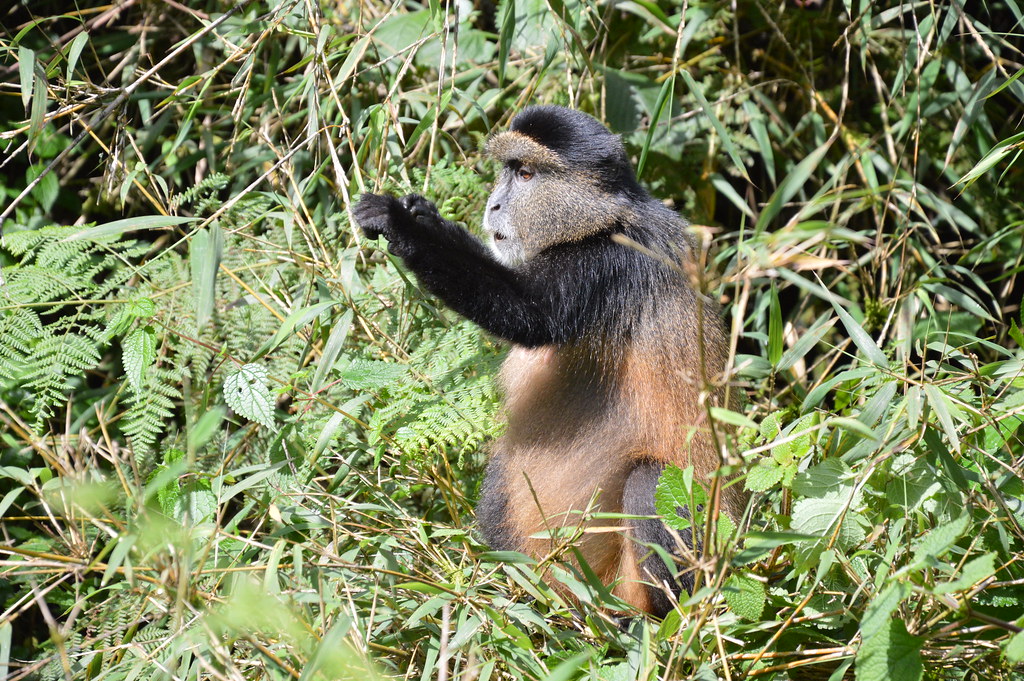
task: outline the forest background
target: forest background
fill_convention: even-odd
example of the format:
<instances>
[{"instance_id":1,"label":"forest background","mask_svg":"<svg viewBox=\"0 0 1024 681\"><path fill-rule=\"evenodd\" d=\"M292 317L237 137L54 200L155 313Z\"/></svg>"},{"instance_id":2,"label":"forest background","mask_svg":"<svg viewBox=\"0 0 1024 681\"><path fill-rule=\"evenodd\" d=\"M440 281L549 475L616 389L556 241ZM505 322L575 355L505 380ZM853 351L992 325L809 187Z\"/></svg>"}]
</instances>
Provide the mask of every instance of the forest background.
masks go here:
<instances>
[{"instance_id":1,"label":"forest background","mask_svg":"<svg viewBox=\"0 0 1024 681\"><path fill-rule=\"evenodd\" d=\"M1024 445L1024 359L1020 301L1024 291L1024 131L1024 7L1015 0L985 2L536 0L397 1L19 2L0 11L0 508L0 675L10 679L608 679L1024 679ZM501 430L493 379L502 346L445 309L349 221L352 201L364 191L422 192L474 231L496 169L481 153L484 139L530 102L570 105L592 113L621 135L646 187L688 217L706 247L702 286L723 302L744 408L710 413L745 462L743 482L755 497L747 516L703 547L698 590L663 621L627 616L606 589L563 563L571 538L545 562L486 551L473 532L473 514L487 442ZM680 527L675 508L703 493L678 469L659 488L659 507ZM570 605L552 583L576 595Z\"/></svg>"}]
</instances>

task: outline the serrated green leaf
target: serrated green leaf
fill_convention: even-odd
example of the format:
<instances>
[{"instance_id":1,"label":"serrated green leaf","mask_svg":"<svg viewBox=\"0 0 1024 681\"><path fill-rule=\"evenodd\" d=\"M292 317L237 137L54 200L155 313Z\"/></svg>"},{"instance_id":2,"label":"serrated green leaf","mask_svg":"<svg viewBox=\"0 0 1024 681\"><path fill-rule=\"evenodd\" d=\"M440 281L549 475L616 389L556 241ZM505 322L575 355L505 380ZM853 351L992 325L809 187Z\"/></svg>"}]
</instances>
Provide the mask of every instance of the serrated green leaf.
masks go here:
<instances>
[{"instance_id":1,"label":"serrated green leaf","mask_svg":"<svg viewBox=\"0 0 1024 681\"><path fill-rule=\"evenodd\" d=\"M1008 639L1004 645L1003 649L1003 653L1007 661L1012 664L1019 664L1024 662L1024 632L1018 632Z\"/></svg>"},{"instance_id":2,"label":"serrated green leaf","mask_svg":"<svg viewBox=\"0 0 1024 681\"><path fill-rule=\"evenodd\" d=\"M847 478L850 469L843 462L837 459L826 459L820 463L810 467L796 475L793 481L792 488L795 494L804 497L823 498L829 495L837 496L844 487L852 489L852 484Z\"/></svg>"},{"instance_id":3,"label":"serrated green leaf","mask_svg":"<svg viewBox=\"0 0 1024 681\"><path fill-rule=\"evenodd\" d=\"M996 553L990 552L973 559L965 564L960 574L956 579L936 585L933 591L937 594L942 594L968 590L976 584L994 575L996 570Z\"/></svg>"},{"instance_id":4,"label":"serrated green leaf","mask_svg":"<svg viewBox=\"0 0 1024 681\"><path fill-rule=\"evenodd\" d=\"M796 502L793 507L791 526L794 531L805 534L809 534L824 538L832 532L836 521L842 518L838 537L839 545L845 549L859 544L865 537L864 520L859 514L849 510L845 495L837 495L819 499L802 499Z\"/></svg>"},{"instance_id":5,"label":"serrated green leaf","mask_svg":"<svg viewBox=\"0 0 1024 681\"><path fill-rule=\"evenodd\" d=\"M693 468L681 469L672 465L666 466L660 477L655 490L655 507L667 526L678 531L690 528L692 524L690 509L706 503L706 495L703 489L693 478Z\"/></svg>"},{"instance_id":6,"label":"serrated green leaf","mask_svg":"<svg viewBox=\"0 0 1024 681\"><path fill-rule=\"evenodd\" d=\"M146 370L155 362L157 338L155 329L151 326L145 326L136 329L126 337L122 345L122 360L127 380L132 389L137 393L142 392Z\"/></svg>"},{"instance_id":7,"label":"serrated green leaf","mask_svg":"<svg viewBox=\"0 0 1024 681\"><path fill-rule=\"evenodd\" d=\"M969 515L965 513L952 522L940 524L930 530L924 537L917 541L913 547L914 554L911 562L903 571L919 569L927 566L947 552L965 533L970 519Z\"/></svg>"},{"instance_id":8,"label":"serrated green leaf","mask_svg":"<svg viewBox=\"0 0 1024 681\"><path fill-rule=\"evenodd\" d=\"M390 385L408 373L409 369L407 365L377 360L368 360L354 357L341 372L341 378L346 387L356 390L375 390Z\"/></svg>"},{"instance_id":9,"label":"serrated green leaf","mask_svg":"<svg viewBox=\"0 0 1024 681\"><path fill-rule=\"evenodd\" d=\"M217 500L211 489L209 479L192 479L182 485L176 508L176 516L178 520L193 525L210 521L216 515L217 505Z\"/></svg>"},{"instance_id":10,"label":"serrated green leaf","mask_svg":"<svg viewBox=\"0 0 1024 681\"><path fill-rule=\"evenodd\" d=\"M264 365L249 363L225 377L223 391L227 404L238 414L271 429L276 429L273 413L274 405L267 383L268 371Z\"/></svg>"},{"instance_id":11,"label":"serrated green leaf","mask_svg":"<svg viewBox=\"0 0 1024 681\"><path fill-rule=\"evenodd\" d=\"M126 308L127 312L135 318L151 318L155 313L156 306L153 300L146 297L130 300Z\"/></svg>"},{"instance_id":12,"label":"serrated green leaf","mask_svg":"<svg viewBox=\"0 0 1024 681\"><path fill-rule=\"evenodd\" d=\"M886 626L891 616L903 601L907 599L912 593L912 586L906 582L892 581L870 602L865 610L860 626L862 637L866 639L874 635Z\"/></svg>"},{"instance_id":13,"label":"serrated green leaf","mask_svg":"<svg viewBox=\"0 0 1024 681\"><path fill-rule=\"evenodd\" d=\"M910 635L902 621L894 618L873 635L863 641L856 655L855 681L920 681L924 672L920 653L923 639Z\"/></svg>"},{"instance_id":14,"label":"serrated green leaf","mask_svg":"<svg viewBox=\"0 0 1024 681\"><path fill-rule=\"evenodd\" d=\"M762 421L759 428L760 434L762 438L768 441L772 440L777 436L780 431L780 412L776 411L766 416Z\"/></svg>"},{"instance_id":15,"label":"serrated green leaf","mask_svg":"<svg viewBox=\"0 0 1024 681\"><path fill-rule=\"evenodd\" d=\"M766 601L766 595L764 584L758 580L746 575L733 574L725 582L722 593L730 609L740 617L749 621L759 621Z\"/></svg>"},{"instance_id":16,"label":"serrated green leaf","mask_svg":"<svg viewBox=\"0 0 1024 681\"><path fill-rule=\"evenodd\" d=\"M748 491L761 492L772 488L782 480L783 474L783 469L772 459L762 459L759 463L748 470L745 482L745 486Z\"/></svg>"}]
</instances>

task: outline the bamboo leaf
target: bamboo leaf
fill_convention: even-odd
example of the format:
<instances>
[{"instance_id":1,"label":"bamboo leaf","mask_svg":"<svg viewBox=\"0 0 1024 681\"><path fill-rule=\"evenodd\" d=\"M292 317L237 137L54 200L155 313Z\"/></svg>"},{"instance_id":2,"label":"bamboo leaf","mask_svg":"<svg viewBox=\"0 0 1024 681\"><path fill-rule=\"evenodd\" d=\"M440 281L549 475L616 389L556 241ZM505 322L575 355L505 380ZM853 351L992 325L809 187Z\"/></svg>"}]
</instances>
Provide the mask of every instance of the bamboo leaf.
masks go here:
<instances>
[{"instance_id":1,"label":"bamboo leaf","mask_svg":"<svg viewBox=\"0 0 1024 681\"><path fill-rule=\"evenodd\" d=\"M708 118L722 143L723 147L733 163L735 169L749 182L751 181L739 152L728 133L704 95L703 89L693 78L686 69L681 69L679 73L689 89Z\"/></svg>"}]
</instances>

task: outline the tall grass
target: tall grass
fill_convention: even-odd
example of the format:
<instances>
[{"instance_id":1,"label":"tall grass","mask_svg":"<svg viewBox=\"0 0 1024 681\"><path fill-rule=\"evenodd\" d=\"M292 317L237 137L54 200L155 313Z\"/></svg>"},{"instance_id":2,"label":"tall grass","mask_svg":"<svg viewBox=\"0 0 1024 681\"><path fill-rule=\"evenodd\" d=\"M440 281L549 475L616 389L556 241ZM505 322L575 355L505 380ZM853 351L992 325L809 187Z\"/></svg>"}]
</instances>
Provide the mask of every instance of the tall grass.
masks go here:
<instances>
[{"instance_id":1,"label":"tall grass","mask_svg":"<svg viewBox=\"0 0 1024 681\"><path fill-rule=\"evenodd\" d=\"M127 2L22 3L1 13L0 200L0 666L10 679L261 678L576 679L1020 679L1024 650L1023 342L1020 300L1024 294L1022 7L1018 3L738 2L673 3L530 0L487 2ZM472 515L487 442L500 431L493 375L503 349L423 293L398 263L358 236L348 216L354 198L370 190L424 193L475 230L495 168L481 155L482 141L525 104L567 104L593 113L622 135L647 187L689 218L707 245L707 286L725 305L744 413L715 415L737 425L752 507L733 535L701 556L702 587L662 622L624 615L606 589L564 563L572 538L546 562L491 552L477 542Z\"/></svg>"}]
</instances>

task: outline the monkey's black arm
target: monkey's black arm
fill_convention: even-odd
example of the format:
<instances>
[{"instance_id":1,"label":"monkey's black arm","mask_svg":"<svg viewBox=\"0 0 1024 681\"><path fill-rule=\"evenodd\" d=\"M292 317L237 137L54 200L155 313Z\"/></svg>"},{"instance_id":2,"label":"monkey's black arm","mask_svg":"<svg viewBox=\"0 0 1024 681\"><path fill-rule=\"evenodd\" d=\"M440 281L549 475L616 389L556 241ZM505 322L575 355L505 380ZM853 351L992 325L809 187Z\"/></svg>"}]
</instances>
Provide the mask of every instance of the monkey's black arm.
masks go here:
<instances>
[{"instance_id":1,"label":"monkey's black arm","mask_svg":"<svg viewBox=\"0 0 1024 681\"><path fill-rule=\"evenodd\" d=\"M354 210L355 217L369 238L383 234L389 241L389 250L400 257L415 274L422 285L457 312L495 335L521 345L532 347L569 341L577 335L579 324L578 303L587 299L585 277L573 277L572 272L550 267L547 263L520 271L498 262L482 242L457 224L442 219L433 205L421 197L412 195L399 199L371 194L364 196ZM570 270L580 270L578 262Z\"/></svg>"}]
</instances>

